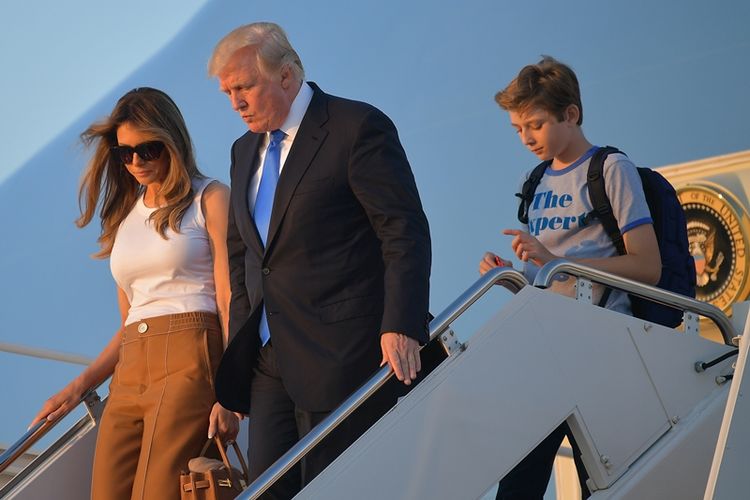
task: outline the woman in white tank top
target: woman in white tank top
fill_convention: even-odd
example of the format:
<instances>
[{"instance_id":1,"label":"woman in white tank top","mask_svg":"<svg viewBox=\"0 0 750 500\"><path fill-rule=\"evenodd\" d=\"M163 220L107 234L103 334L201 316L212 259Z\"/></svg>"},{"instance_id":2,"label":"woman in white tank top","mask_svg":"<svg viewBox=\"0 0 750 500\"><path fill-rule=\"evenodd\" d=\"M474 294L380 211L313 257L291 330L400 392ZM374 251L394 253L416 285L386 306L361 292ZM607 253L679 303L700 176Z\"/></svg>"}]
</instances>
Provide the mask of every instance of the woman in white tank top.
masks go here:
<instances>
[{"instance_id":1,"label":"woman in white tank top","mask_svg":"<svg viewBox=\"0 0 750 500\"><path fill-rule=\"evenodd\" d=\"M149 88L137 88L123 95L108 118L89 127L82 135L83 142L95 150L83 177L80 195L82 214L77 223L80 228L91 222L99 205L102 229L98 257L109 257L123 323L102 352L84 372L46 402L34 421L53 420L80 401L82 394L111 376L110 393L98 432L92 484L92 499L179 499L179 472L187 469L188 459L198 455L207 438L217 433L226 441L237 437L238 417L218 404L214 394L214 377L226 340L230 294L226 242L229 192L226 186L203 176L197 167L186 125L176 105L164 92Z\"/></svg>"}]
</instances>

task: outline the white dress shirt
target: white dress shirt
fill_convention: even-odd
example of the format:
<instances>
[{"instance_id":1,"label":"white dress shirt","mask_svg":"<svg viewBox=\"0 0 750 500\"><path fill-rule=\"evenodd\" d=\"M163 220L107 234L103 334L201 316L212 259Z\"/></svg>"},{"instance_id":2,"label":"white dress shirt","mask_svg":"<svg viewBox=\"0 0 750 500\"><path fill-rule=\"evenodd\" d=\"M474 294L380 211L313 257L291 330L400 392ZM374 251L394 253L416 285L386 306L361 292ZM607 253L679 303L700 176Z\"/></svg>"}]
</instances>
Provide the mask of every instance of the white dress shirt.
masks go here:
<instances>
[{"instance_id":1,"label":"white dress shirt","mask_svg":"<svg viewBox=\"0 0 750 500\"><path fill-rule=\"evenodd\" d=\"M279 176L283 170L286 159L291 148L302 120L307 110L313 95L313 89L304 81L291 105L289 113L280 129L287 135L281 143L280 158L280 165ZM251 213L253 212L259 186L262 175L264 160L270 139L270 132L266 132L261 142L259 149L259 167L251 179L248 190L248 205Z\"/></svg>"}]
</instances>

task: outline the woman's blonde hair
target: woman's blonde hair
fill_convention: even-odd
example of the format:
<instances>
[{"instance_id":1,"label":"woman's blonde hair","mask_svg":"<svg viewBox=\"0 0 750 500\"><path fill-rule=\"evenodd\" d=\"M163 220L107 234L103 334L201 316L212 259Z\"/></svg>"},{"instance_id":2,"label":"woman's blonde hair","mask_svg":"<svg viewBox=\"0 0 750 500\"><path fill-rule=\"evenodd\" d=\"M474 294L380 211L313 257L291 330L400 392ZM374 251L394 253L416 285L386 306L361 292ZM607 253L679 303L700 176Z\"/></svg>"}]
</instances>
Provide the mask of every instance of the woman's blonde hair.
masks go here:
<instances>
[{"instance_id":1,"label":"woman's blonde hair","mask_svg":"<svg viewBox=\"0 0 750 500\"><path fill-rule=\"evenodd\" d=\"M157 89L144 87L131 90L120 98L109 117L93 124L80 135L85 147L94 147L93 155L82 177L79 193L79 206L82 213L75 223L79 228L87 225L92 219L96 210L100 206L101 233L98 239L101 249L93 256L104 259L110 255L119 226L130 212L144 189L111 152L111 148L117 145L117 129L125 123L165 144L164 154L168 155L169 168L157 196L164 203L151 214L150 219L158 233L166 240L167 227L178 233L182 218L193 201L192 179L205 177L199 171L194 157L193 146L182 115L176 105L168 95Z\"/></svg>"}]
</instances>

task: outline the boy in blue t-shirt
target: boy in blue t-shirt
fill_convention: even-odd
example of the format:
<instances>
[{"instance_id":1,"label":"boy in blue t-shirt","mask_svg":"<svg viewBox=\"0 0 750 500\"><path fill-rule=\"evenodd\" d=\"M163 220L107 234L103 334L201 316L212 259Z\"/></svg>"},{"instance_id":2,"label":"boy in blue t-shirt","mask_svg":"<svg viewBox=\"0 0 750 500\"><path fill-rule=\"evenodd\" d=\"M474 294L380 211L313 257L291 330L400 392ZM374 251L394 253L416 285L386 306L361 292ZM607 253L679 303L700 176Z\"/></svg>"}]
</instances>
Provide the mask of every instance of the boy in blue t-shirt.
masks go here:
<instances>
[{"instance_id":1,"label":"boy in blue t-shirt","mask_svg":"<svg viewBox=\"0 0 750 500\"><path fill-rule=\"evenodd\" d=\"M512 236L511 249L524 264L524 273L531 283L539 267L554 259L562 258L648 284L657 284L661 273L661 258L650 215L637 169L624 154L608 154L603 167L604 183L628 253L620 256L598 219L586 222L583 217L593 209L585 182L590 159L597 148L586 139L581 128L583 115L578 80L572 69L546 55L538 64L525 66L511 83L494 97L496 101L509 115L511 124L524 145L542 161L552 160L535 192L535 196L529 208L529 224L525 229L504 229L503 234ZM541 499L547 486L556 452L563 438L569 431L564 423L548 437L501 481L496 499ZM613 291L605 302L607 308L630 314L630 304L626 294ZM486 252L478 268L482 275L494 267L512 265L492 252ZM553 284L550 290L574 297L575 279L570 278ZM594 301L598 304L602 294L601 287L594 287ZM588 493L582 480L583 497L588 497ZM576 460L581 476L582 468L576 455Z\"/></svg>"}]
</instances>

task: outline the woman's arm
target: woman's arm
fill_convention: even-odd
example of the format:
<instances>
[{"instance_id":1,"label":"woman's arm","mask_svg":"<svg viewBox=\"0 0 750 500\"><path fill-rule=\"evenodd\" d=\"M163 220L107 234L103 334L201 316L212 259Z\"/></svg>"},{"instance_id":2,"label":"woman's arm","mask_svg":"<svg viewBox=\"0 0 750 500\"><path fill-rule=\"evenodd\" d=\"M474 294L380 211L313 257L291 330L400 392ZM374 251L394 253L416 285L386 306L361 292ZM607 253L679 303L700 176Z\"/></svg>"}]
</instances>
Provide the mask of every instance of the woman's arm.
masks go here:
<instances>
[{"instance_id":1,"label":"woman's arm","mask_svg":"<svg viewBox=\"0 0 750 500\"><path fill-rule=\"evenodd\" d=\"M229 187L214 181L204 191L202 198L202 206L213 259L213 269L216 294L217 311L223 334L224 347L228 346L228 336L229 308L231 295L227 246L226 242L229 208ZM213 407L209 417L208 437L211 438L218 432L224 442L236 439L239 429L238 416L222 407L217 401Z\"/></svg>"},{"instance_id":2,"label":"woman's arm","mask_svg":"<svg viewBox=\"0 0 750 500\"><path fill-rule=\"evenodd\" d=\"M130 306L126 294L118 287L117 291L118 301L121 317L121 326L92 364L87 367L83 372L58 393L49 398L31 423L30 427L45 418L50 421L54 420L77 405L85 392L101 383L112 375L119 358L119 352L125 320Z\"/></svg>"},{"instance_id":3,"label":"woman's arm","mask_svg":"<svg viewBox=\"0 0 750 500\"><path fill-rule=\"evenodd\" d=\"M229 307L231 295L227 246L226 242L229 207L229 188L218 182L214 182L205 188L202 198L203 209L213 262L213 271L216 294L217 311L222 329L225 349L228 342L228 335Z\"/></svg>"}]
</instances>

